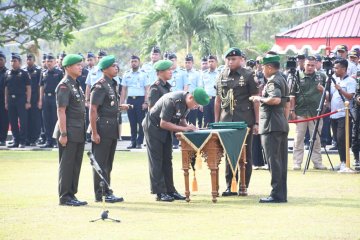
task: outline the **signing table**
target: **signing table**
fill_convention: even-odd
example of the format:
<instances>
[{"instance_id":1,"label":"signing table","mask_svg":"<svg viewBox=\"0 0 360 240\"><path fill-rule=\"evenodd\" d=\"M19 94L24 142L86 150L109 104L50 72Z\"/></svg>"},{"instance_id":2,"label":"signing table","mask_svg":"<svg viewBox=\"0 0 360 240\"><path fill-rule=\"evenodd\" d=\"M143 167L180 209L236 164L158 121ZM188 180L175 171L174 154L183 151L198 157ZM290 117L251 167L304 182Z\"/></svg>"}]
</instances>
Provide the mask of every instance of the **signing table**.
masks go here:
<instances>
[{"instance_id":1,"label":"signing table","mask_svg":"<svg viewBox=\"0 0 360 240\"><path fill-rule=\"evenodd\" d=\"M220 122L209 125L211 129L201 130L193 132L184 132L175 134L181 142L182 160L182 168L184 172L185 182L185 189L186 201L190 202L189 177L189 171L192 159L195 159L193 154L197 154L196 161L204 161L207 163L211 176L212 200L215 204L219 195L219 165L223 156L225 156L226 161L228 161L234 177L233 180L233 184L237 184L235 178L236 171L240 168L240 187L239 191L240 195L246 196L247 192L245 184L245 171L246 157L245 142L249 129L244 122L229 122L225 123Z\"/></svg>"}]
</instances>

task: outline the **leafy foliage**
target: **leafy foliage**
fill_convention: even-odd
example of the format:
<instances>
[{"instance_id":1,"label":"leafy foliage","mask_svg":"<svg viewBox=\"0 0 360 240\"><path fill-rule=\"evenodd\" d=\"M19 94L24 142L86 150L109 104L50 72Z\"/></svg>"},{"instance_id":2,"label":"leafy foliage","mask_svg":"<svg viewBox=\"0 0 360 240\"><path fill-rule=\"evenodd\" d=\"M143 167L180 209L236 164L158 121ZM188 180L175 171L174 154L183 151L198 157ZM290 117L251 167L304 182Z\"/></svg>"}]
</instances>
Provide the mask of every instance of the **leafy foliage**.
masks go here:
<instances>
[{"instance_id":1,"label":"leafy foliage","mask_svg":"<svg viewBox=\"0 0 360 240\"><path fill-rule=\"evenodd\" d=\"M33 41L37 46L39 39L50 41L59 40L66 46L73 41L74 37L71 33L73 30L78 29L85 20L85 16L78 11L78 0L59 0L55 1L41 0L15 0L13 1L0 1L0 32L2 33L0 37L0 46L10 42L16 42L23 46L23 44Z\"/></svg>"}]
</instances>

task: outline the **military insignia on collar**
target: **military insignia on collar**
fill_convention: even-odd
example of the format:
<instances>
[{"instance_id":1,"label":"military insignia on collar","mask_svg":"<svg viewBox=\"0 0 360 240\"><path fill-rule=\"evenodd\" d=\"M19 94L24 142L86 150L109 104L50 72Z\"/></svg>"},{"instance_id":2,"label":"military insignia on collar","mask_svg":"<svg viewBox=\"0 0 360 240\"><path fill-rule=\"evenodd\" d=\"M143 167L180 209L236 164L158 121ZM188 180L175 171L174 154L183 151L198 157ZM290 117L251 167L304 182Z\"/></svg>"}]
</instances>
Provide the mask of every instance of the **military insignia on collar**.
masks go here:
<instances>
[{"instance_id":1,"label":"military insignia on collar","mask_svg":"<svg viewBox=\"0 0 360 240\"><path fill-rule=\"evenodd\" d=\"M96 84L95 87L100 89L101 88L101 84Z\"/></svg>"}]
</instances>

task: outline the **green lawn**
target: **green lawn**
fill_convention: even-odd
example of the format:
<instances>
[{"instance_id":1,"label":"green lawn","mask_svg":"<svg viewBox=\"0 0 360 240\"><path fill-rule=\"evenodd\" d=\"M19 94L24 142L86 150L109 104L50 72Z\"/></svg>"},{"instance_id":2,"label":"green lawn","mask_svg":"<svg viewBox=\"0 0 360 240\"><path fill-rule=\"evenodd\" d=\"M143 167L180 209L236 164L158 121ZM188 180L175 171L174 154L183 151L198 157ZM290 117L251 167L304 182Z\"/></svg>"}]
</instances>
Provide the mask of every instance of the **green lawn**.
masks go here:
<instances>
[{"instance_id":1,"label":"green lawn","mask_svg":"<svg viewBox=\"0 0 360 240\"><path fill-rule=\"evenodd\" d=\"M122 239L298 239L359 239L360 219L360 175L344 175L328 171L324 172L310 170L304 175L300 172L288 171L288 188L289 200L288 204L263 205L258 203L259 198L267 195L270 190L270 177L268 171L254 170L248 197L240 197L218 198L218 203L212 204L210 193L210 174L203 163L203 169L198 171L199 192L192 194L190 203L183 202L163 203L154 201L154 196L150 194L147 157L145 153L117 152L112 175L112 187L117 195L122 195L126 202L107 206L112 217L121 219L122 223L99 222L90 224L89 220L99 217L102 211L101 204L93 201L93 188L91 168L88 159L84 157L80 180L78 198L90 202L86 207L64 207L58 205L57 188L58 161L56 152L28 152L0 151L0 239ZM180 161L180 154L175 154L173 163L175 183L179 192L184 192L184 184ZM224 190L225 185L223 164L221 164L220 191ZM338 160L336 155L331 155L333 162L337 164ZM323 163L328 164L327 160Z\"/></svg>"}]
</instances>

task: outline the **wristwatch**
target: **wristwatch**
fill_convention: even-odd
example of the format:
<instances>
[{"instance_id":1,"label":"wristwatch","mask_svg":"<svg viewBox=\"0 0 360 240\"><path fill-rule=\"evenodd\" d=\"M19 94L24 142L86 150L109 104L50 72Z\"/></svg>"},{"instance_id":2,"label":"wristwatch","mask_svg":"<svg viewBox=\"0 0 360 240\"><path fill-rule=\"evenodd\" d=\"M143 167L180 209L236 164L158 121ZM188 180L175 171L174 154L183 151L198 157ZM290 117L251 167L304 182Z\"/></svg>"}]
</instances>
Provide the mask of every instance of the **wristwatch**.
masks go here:
<instances>
[{"instance_id":1,"label":"wristwatch","mask_svg":"<svg viewBox=\"0 0 360 240\"><path fill-rule=\"evenodd\" d=\"M59 134L61 135L59 136L63 137L67 137L67 132L63 132Z\"/></svg>"}]
</instances>

